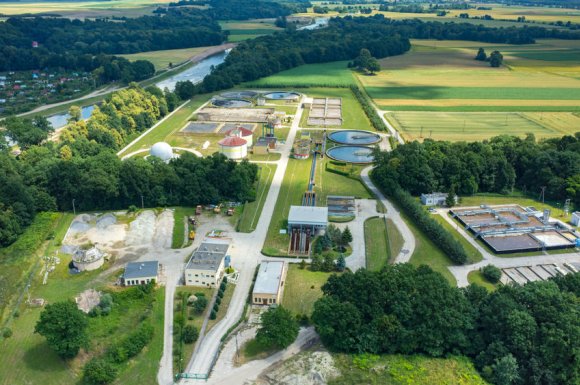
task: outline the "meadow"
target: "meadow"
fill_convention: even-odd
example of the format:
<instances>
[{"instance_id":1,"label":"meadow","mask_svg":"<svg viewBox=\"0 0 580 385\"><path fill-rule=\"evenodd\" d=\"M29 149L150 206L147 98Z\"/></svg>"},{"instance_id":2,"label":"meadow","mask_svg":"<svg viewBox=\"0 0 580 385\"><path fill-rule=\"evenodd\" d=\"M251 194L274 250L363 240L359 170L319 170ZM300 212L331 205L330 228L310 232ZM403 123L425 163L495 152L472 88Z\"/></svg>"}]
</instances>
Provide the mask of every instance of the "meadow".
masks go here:
<instances>
[{"instance_id":1,"label":"meadow","mask_svg":"<svg viewBox=\"0 0 580 385\"><path fill-rule=\"evenodd\" d=\"M222 29L229 32L228 42L236 42L246 40L273 33L277 31L281 31L282 29L275 26L272 19L253 19L255 20L239 21L222 21L219 23Z\"/></svg>"},{"instance_id":2,"label":"meadow","mask_svg":"<svg viewBox=\"0 0 580 385\"><path fill-rule=\"evenodd\" d=\"M289 264L285 287L282 302L283 306L295 314L303 314L310 316L312 312L314 304L322 295L321 286L325 284L329 276L333 273L321 272L312 272L308 268L302 269L296 264Z\"/></svg>"},{"instance_id":3,"label":"meadow","mask_svg":"<svg viewBox=\"0 0 580 385\"><path fill-rule=\"evenodd\" d=\"M366 269L373 271L380 271L390 258L390 251L387 236L387 232L385 220L379 217L374 217L366 220L364 224L365 245L366 261Z\"/></svg>"},{"instance_id":4,"label":"meadow","mask_svg":"<svg viewBox=\"0 0 580 385\"><path fill-rule=\"evenodd\" d=\"M197 47L195 48L178 49L172 50L152 51L130 54L119 55L131 61L142 60L147 60L154 64L156 70L158 71L162 69L168 68L171 63L174 66L184 62L207 49L209 47Z\"/></svg>"},{"instance_id":5,"label":"meadow","mask_svg":"<svg viewBox=\"0 0 580 385\"><path fill-rule=\"evenodd\" d=\"M382 71L374 76L356 75L376 104L386 112L385 116L406 140L420 140L427 138L439 140L480 140L507 133L520 136L533 132L538 138L558 137L576 132L580 126L580 42L546 39L532 45L493 44L465 41L412 40L412 50L406 54L381 60ZM504 56L504 65L500 68L490 68L488 63L474 60L478 47L484 48L488 54L494 50L499 50Z\"/></svg>"},{"instance_id":6,"label":"meadow","mask_svg":"<svg viewBox=\"0 0 580 385\"><path fill-rule=\"evenodd\" d=\"M331 87L332 86L348 86L356 83L353 75L353 71L347 68L348 61L336 61L336 62L313 64L307 64L288 70L251 82L245 84L249 87L300 87L323 86Z\"/></svg>"},{"instance_id":7,"label":"meadow","mask_svg":"<svg viewBox=\"0 0 580 385\"><path fill-rule=\"evenodd\" d=\"M99 17L116 16L123 17L138 17L146 14L150 14L156 8L158 3L168 3L172 0L121 0L99 1L68 1L33 1L29 2L9 1L0 3L0 14L9 15L14 15L28 13L33 14L46 13L57 14L72 18Z\"/></svg>"}]
</instances>

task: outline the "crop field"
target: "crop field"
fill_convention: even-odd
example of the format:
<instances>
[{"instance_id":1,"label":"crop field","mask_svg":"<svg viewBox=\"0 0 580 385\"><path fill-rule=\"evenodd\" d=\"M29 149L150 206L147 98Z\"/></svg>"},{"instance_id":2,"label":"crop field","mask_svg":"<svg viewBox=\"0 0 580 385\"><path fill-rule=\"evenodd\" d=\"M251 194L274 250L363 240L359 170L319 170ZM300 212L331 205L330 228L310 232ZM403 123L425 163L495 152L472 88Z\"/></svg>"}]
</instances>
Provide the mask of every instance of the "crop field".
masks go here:
<instances>
[{"instance_id":1,"label":"crop field","mask_svg":"<svg viewBox=\"0 0 580 385\"><path fill-rule=\"evenodd\" d=\"M520 136L533 132L539 139L575 133L580 125L580 42L546 39L532 45L492 44L464 41L413 40L413 49L406 54L380 60L383 70L375 76L356 75L377 105L388 112L385 116L398 131L408 140L430 138L438 140L480 140L507 133ZM504 66L500 68L490 68L488 63L475 61L474 57L479 47L483 47L488 54L497 48L504 56Z\"/></svg>"},{"instance_id":2,"label":"crop field","mask_svg":"<svg viewBox=\"0 0 580 385\"><path fill-rule=\"evenodd\" d=\"M147 60L153 63L156 69L157 70L164 69L168 67L170 63L177 65L202 52L209 47L197 47L195 48L178 49L172 50L152 51L133 54L119 55L131 61L142 60Z\"/></svg>"},{"instance_id":3,"label":"crop field","mask_svg":"<svg viewBox=\"0 0 580 385\"><path fill-rule=\"evenodd\" d=\"M504 134L514 135L523 137L528 133L534 133L537 138L559 137L565 135L572 135L580 128L580 113L557 112L535 113L503 112L449 112L397 111L384 114L390 123L397 129L406 140L421 140L427 138L435 140L466 141L477 141Z\"/></svg>"},{"instance_id":4,"label":"crop field","mask_svg":"<svg viewBox=\"0 0 580 385\"><path fill-rule=\"evenodd\" d=\"M234 42L251 39L264 35L271 34L277 31L281 31L282 29L275 26L271 20L249 20L247 21L222 21L220 24L223 30L229 31L230 34L228 38L228 42Z\"/></svg>"},{"instance_id":5,"label":"crop field","mask_svg":"<svg viewBox=\"0 0 580 385\"><path fill-rule=\"evenodd\" d=\"M156 4L170 2L170 0L113 0L109 1L48 1L14 2L10 1L0 3L0 14L9 15L13 15L27 13L35 14L42 13L52 13L74 18L114 16L136 17L151 13L157 7Z\"/></svg>"},{"instance_id":6,"label":"crop field","mask_svg":"<svg viewBox=\"0 0 580 385\"><path fill-rule=\"evenodd\" d=\"M319 86L348 86L354 83L353 71L347 68L348 61L339 61L335 62L316 64L307 64L252 82L246 84L247 86L272 87L279 87L283 86L292 87Z\"/></svg>"}]
</instances>

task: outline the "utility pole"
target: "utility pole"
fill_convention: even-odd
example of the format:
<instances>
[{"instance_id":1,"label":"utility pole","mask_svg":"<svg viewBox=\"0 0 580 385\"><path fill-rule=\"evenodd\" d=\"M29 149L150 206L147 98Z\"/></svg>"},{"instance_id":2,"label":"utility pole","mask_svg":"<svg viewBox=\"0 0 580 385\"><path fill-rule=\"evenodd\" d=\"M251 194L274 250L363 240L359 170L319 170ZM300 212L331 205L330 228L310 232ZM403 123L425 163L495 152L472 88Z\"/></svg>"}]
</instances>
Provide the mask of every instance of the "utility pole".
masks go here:
<instances>
[{"instance_id":1,"label":"utility pole","mask_svg":"<svg viewBox=\"0 0 580 385\"><path fill-rule=\"evenodd\" d=\"M75 199L72 199L73 213L76 217L75 201Z\"/></svg>"}]
</instances>

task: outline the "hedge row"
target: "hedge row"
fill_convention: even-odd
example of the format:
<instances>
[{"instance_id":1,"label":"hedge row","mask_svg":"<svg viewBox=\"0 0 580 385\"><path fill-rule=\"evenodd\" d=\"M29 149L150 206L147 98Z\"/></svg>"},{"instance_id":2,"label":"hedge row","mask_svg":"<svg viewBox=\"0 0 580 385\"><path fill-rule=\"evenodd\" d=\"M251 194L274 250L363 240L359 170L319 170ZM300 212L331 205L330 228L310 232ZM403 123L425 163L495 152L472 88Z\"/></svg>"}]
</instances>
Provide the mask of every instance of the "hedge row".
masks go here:
<instances>
[{"instance_id":1,"label":"hedge row","mask_svg":"<svg viewBox=\"0 0 580 385\"><path fill-rule=\"evenodd\" d=\"M373 106L371 101L369 98L358 86L352 85L350 88L353 93L362 107L366 115L375 129L379 131L387 131L387 128L384 122L377 113Z\"/></svg>"},{"instance_id":2,"label":"hedge row","mask_svg":"<svg viewBox=\"0 0 580 385\"><path fill-rule=\"evenodd\" d=\"M381 186L383 191L396 202L399 206L422 231L454 262L458 264L465 264L467 261L467 255L463 247L452 235L427 213L420 203L394 181L390 179L378 180L376 182Z\"/></svg>"}]
</instances>

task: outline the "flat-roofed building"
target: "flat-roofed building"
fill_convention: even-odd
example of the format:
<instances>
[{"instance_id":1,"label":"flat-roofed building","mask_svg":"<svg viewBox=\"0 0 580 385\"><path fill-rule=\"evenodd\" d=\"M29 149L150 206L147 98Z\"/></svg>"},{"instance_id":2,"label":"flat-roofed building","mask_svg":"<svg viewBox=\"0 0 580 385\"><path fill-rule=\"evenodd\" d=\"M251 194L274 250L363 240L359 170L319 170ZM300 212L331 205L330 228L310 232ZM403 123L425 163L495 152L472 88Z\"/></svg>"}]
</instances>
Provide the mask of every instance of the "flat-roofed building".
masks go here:
<instances>
[{"instance_id":1,"label":"flat-roofed building","mask_svg":"<svg viewBox=\"0 0 580 385\"><path fill-rule=\"evenodd\" d=\"M126 286L144 285L158 280L159 266L159 261L146 261L144 262L136 262L128 263L123 274L122 279L122 284Z\"/></svg>"},{"instance_id":2,"label":"flat-roofed building","mask_svg":"<svg viewBox=\"0 0 580 385\"><path fill-rule=\"evenodd\" d=\"M281 261L262 261L258 273L254 286L252 297L252 303L255 305L270 305L279 304L281 301L287 270L286 264Z\"/></svg>"},{"instance_id":3,"label":"flat-roofed building","mask_svg":"<svg viewBox=\"0 0 580 385\"><path fill-rule=\"evenodd\" d=\"M211 287L216 287L219 283L224 273L225 258L229 247L229 241L216 239L206 239L201 244L192 254L186 266L185 273L185 284L188 286Z\"/></svg>"},{"instance_id":4,"label":"flat-roofed building","mask_svg":"<svg viewBox=\"0 0 580 385\"><path fill-rule=\"evenodd\" d=\"M325 230L328 224L328 207L298 206L291 206L290 209L288 219L288 232L290 232L294 229L299 229L304 230L309 229L313 234L318 232L320 230Z\"/></svg>"}]
</instances>

